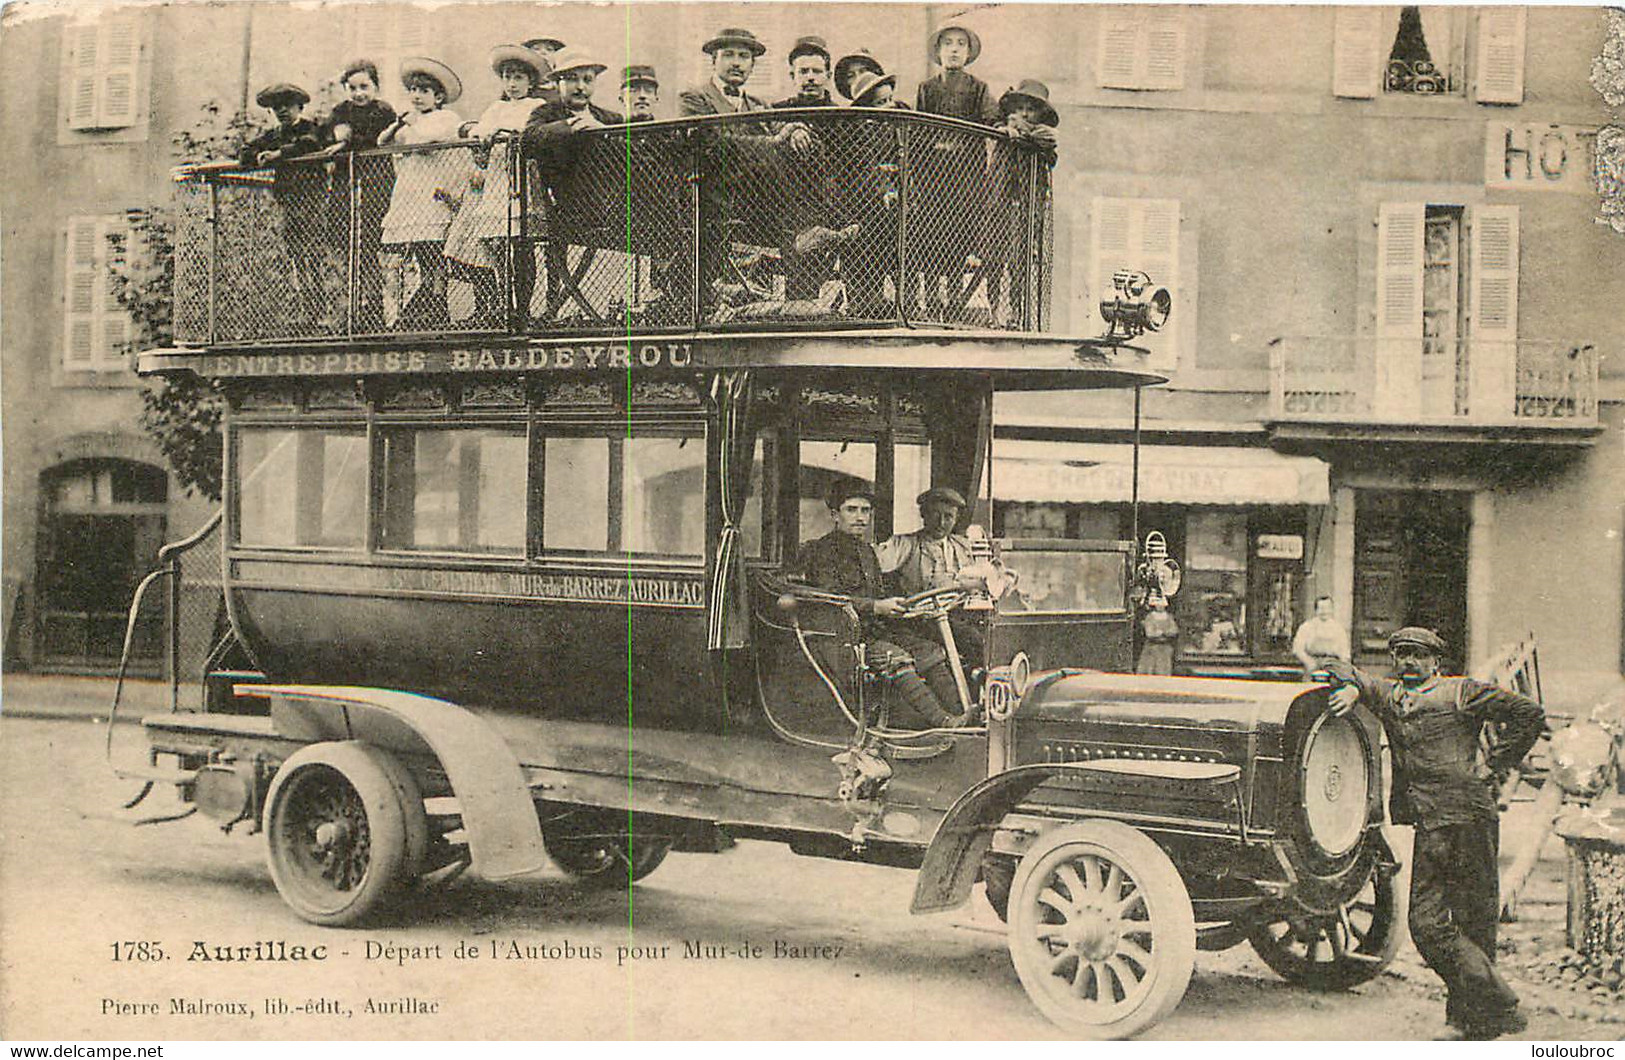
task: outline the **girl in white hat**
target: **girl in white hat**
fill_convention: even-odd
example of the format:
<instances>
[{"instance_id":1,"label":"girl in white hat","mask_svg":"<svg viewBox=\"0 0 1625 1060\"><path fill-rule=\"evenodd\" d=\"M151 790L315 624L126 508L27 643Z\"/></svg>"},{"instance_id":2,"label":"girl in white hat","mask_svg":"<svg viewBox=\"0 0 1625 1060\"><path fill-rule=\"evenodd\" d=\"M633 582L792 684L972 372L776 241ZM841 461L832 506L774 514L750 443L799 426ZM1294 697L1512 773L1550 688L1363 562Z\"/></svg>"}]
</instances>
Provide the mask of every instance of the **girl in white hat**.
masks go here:
<instances>
[{"instance_id":1,"label":"girl in white hat","mask_svg":"<svg viewBox=\"0 0 1625 1060\"><path fill-rule=\"evenodd\" d=\"M395 155L396 177L389 208L382 221L382 243L411 253L420 273L420 283L395 322L400 330L434 330L448 326L443 248L460 188L466 184L467 152L455 150L409 152ZM444 107L459 97L463 88L456 74L446 65L428 58L408 58L401 63L401 78L412 106L379 136L379 146L427 144L458 139L459 116Z\"/></svg>"}]
</instances>

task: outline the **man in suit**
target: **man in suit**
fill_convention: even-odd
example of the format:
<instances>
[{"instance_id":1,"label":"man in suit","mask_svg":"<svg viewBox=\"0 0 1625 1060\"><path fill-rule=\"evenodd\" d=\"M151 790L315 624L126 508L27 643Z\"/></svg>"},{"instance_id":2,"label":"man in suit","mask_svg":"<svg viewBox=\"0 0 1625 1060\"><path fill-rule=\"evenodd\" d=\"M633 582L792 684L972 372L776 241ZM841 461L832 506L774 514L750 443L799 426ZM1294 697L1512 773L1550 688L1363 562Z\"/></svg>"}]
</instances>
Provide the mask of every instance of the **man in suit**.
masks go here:
<instances>
[{"instance_id":1,"label":"man in suit","mask_svg":"<svg viewBox=\"0 0 1625 1060\"><path fill-rule=\"evenodd\" d=\"M620 206L619 185L593 179L601 171L619 175L622 165L593 165L591 159L612 151L617 147L605 137L582 137L583 132L624 123L621 115L591 103L598 75L607 67L579 50L566 49L554 55L552 80L559 97L558 102L543 102L532 111L522 135L523 155L536 161L542 182L553 191L557 207L556 225L561 239L550 238L547 255L548 277L548 318L556 314L580 278L568 276L568 234L599 227L611 206ZM588 259L595 252L588 246ZM561 282L555 287L556 272Z\"/></svg>"}]
</instances>

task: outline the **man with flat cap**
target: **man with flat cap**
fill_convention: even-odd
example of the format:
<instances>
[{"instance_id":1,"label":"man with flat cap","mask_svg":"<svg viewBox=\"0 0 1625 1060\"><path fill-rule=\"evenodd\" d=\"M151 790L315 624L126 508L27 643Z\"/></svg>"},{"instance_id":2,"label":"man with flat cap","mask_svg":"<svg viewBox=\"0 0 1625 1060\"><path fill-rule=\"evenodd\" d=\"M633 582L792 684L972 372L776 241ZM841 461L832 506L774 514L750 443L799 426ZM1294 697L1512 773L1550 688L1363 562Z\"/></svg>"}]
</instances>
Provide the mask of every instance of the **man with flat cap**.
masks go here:
<instances>
[{"instance_id":1,"label":"man with flat cap","mask_svg":"<svg viewBox=\"0 0 1625 1060\"><path fill-rule=\"evenodd\" d=\"M629 122L655 121L655 110L659 100L659 83L653 65L627 65L622 72L621 98Z\"/></svg>"},{"instance_id":2,"label":"man with flat cap","mask_svg":"<svg viewBox=\"0 0 1625 1060\"><path fill-rule=\"evenodd\" d=\"M1396 678L1382 681L1338 658L1323 662L1335 685L1328 710L1338 716L1361 702L1376 715L1387 732L1394 769L1389 813L1394 823L1415 827L1408 927L1419 954L1445 982L1447 1037L1482 1040L1519 1032L1527 1026L1516 995L1494 968L1498 917L1498 795L1501 782L1524 758L1545 727L1542 705L1517 693L1466 677L1439 675L1445 644L1433 630L1415 626L1398 629L1388 640ZM1489 722L1503 726L1487 754L1479 737Z\"/></svg>"},{"instance_id":3,"label":"man with flat cap","mask_svg":"<svg viewBox=\"0 0 1625 1060\"><path fill-rule=\"evenodd\" d=\"M322 222L328 183L327 166L317 163L288 165L284 162L321 152L321 133L318 125L301 114L310 97L304 89L291 83L273 83L255 95L258 105L273 112L277 125L248 141L241 150L240 163L247 167L274 165L271 196L281 206L283 235L288 255L294 266L294 279L307 323L314 326L325 316L321 275L324 236Z\"/></svg>"},{"instance_id":4,"label":"man with flat cap","mask_svg":"<svg viewBox=\"0 0 1625 1060\"><path fill-rule=\"evenodd\" d=\"M804 36L796 40L787 57L791 79L796 88L795 94L771 104L775 108L836 106L831 96L829 86L831 58L823 38L816 36Z\"/></svg>"},{"instance_id":5,"label":"man with flat cap","mask_svg":"<svg viewBox=\"0 0 1625 1060\"><path fill-rule=\"evenodd\" d=\"M964 496L951 487L939 486L926 490L916 498L923 526L915 531L895 535L876 547L878 561L890 584L906 597L931 589L959 586L973 588L985 586L986 570L968 570L976 561L968 536L953 532L967 506ZM979 623L960 609L950 613L950 624L962 661L973 668L984 664L985 640Z\"/></svg>"},{"instance_id":6,"label":"man with flat cap","mask_svg":"<svg viewBox=\"0 0 1625 1060\"><path fill-rule=\"evenodd\" d=\"M873 512L873 495L866 483L846 477L833 486L826 499L834 527L826 534L803 545L792 573L811 585L848 596L859 617L869 667L888 678L901 701L915 717L911 721L934 727L963 725L967 719L959 709L958 692L942 646L899 625L883 621L902 612L902 599L886 593L879 564L868 538Z\"/></svg>"}]
</instances>

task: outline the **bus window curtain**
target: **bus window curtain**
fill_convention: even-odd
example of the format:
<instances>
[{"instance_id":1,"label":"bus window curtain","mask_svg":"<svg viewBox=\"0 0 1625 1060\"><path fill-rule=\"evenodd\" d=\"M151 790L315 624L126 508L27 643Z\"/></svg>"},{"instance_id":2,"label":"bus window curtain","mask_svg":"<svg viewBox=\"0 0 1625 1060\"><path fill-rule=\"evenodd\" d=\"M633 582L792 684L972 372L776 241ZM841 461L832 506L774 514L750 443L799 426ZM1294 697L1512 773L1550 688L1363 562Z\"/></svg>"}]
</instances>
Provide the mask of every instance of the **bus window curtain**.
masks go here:
<instances>
[{"instance_id":1,"label":"bus window curtain","mask_svg":"<svg viewBox=\"0 0 1625 1060\"><path fill-rule=\"evenodd\" d=\"M745 647L749 642L749 603L740 525L749 495L756 438L751 428L751 387L749 370L720 371L714 379L710 395L720 429L718 452L720 464L718 477L721 524L709 585L707 646L711 651Z\"/></svg>"}]
</instances>

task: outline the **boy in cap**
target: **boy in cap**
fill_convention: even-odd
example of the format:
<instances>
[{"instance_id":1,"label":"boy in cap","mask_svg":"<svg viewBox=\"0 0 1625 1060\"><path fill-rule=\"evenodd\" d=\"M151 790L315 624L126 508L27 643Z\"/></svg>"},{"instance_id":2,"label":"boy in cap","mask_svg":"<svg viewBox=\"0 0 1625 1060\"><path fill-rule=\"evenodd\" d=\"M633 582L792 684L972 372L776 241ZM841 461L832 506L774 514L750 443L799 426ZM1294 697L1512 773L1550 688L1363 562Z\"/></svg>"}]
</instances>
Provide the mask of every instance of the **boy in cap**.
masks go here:
<instances>
[{"instance_id":1,"label":"boy in cap","mask_svg":"<svg viewBox=\"0 0 1625 1060\"><path fill-rule=\"evenodd\" d=\"M626 110L627 120L634 123L655 120L655 109L659 100L659 84L654 67L650 65L629 65L623 69L621 99Z\"/></svg>"},{"instance_id":2,"label":"boy in cap","mask_svg":"<svg viewBox=\"0 0 1625 1060\"><path fill-rule=\"evenodd\" d=\"M859 616L870 668L889 677L894 691L921 723L934 727L963 725L967 719L958 709L958 694L942 646L882 622L885 618L903 613L902 598L884 594L882 574L868 539L875 498L865 482L845 478L833 487L826 498L833 526L827 534L803 545L794 570L801 579L814 586L848 596Z\"/></svg>"},{"instance_id":3,"label":"boy in cap","mask_svg":"<svg viewBox=\"0 0 1625 1060\"><path fill-rule=\"evenodd\" d=\"M1405 626L1388 639L1396 678L1380 681L1341 658L1323 662L1335 685L1328 710L1336 717L1360 702L1372 710L1387 731L1394 768L1390 812L1393 822L1415 826L1408 929L1419 953L1447 985L1446 1021L1454 1037L1482 1040L1522 1031L1526 1025L1517 996L1494 969L1498 917L1498 794L1501 780L1525 757L1545 726L1542 705L1514 692L1469 678L1439 675L1445 642L1431 629ZM1493 749L1485 753L1479 737L1488 722L1503 725Z\"/></svg>"},{"instance_id":4,"label":"boy in cap","mask_svg":"<svg viewBox=\"0 0 1625 1060\"><path fill-rule=\"evenodd\" d=\"M272 112L278 124L245 143L239 159L243 167L275 166L271 195L281 207L284 247L294 267L294 279L304 320L294 323L313 328L324 321L326 307L322 304L323 206L328 184L325 164L284 164L294 159L319 154L322 148L320 128L301 113L311 97L301 87L288 83L275 83L259 91L255 102Z\"/></svg>"},{"instance_id":5,"label":"boy in cap","mask_svg":"<svg viewBox=\"0 0 1625 1060\"><path fill-rule=\"evenodd\" d=\"M1043 82L1026 78L999 98L1000 127L1009 139L998 145L990 160L992 183L1002 191L1002 197L996 201L984 271L989 309L995 324L1005 323L1002 303L1003 275L1007 263L1010 271L1011 315L1019 321L1038 300L1038 292L1029 289L1029 254L1024 245L1028 213L1042 208L1043 197L1048 193L1049 170L1056 164L1058 114L1049 101L1049 90ZM1030 201L1027 161L1035 149L1041 161L1036 201Z\"/></svg>"}]
</instances>

